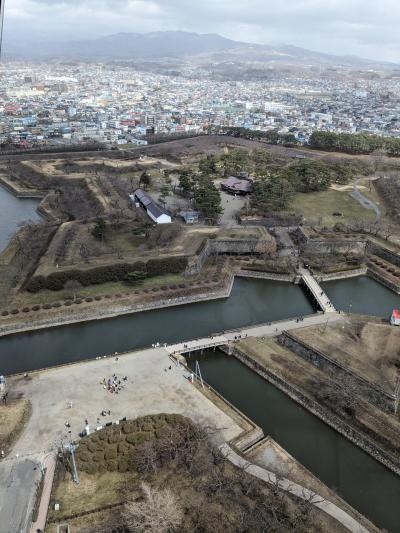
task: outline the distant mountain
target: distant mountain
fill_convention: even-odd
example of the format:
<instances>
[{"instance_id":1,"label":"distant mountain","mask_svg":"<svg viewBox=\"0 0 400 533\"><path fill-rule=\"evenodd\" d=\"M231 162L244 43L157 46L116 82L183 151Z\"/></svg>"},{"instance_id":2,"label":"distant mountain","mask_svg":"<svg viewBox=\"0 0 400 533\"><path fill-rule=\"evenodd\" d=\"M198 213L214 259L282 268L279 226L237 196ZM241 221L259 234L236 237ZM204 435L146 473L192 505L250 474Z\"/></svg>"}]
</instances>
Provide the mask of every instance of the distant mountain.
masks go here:
<instances>
[{"instance_id":1,"label":"distant mountain","mask_svg":"<svg viewBox=\"0 0 400 533\"><path fill-rule=\"evenodd\" d=\"M169 59L207 64L211 62L260 63L282 63L286 64L315 66L343 65L357 68L386 64L350 56L335 56L308 50L290 45L270 45L252 44L230 40L216 34L201 34L179 31L166 31L143 34L135 33L119 33L91 40L64 42L38 42L29 44L5 43L4 49L7 57L37 59L41 60L60 59L103 60L152 60Z\"/></svg>"}]
</instances>

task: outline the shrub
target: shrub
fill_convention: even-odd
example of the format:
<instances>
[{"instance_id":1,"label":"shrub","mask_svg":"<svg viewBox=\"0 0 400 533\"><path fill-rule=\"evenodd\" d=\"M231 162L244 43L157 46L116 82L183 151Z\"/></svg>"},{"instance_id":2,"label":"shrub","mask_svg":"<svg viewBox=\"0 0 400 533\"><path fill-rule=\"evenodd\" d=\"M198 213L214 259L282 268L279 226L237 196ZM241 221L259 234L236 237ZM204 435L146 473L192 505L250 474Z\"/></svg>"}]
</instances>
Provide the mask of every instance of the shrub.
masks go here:
<instances>
[{"instance_id":1,"label":"shrub","mask_svg":"<svg viewBox=\"0 0 400 533\"><path fill-rule=\"evenodd\" d=\"M12 312L10 313L14 315L19 314L19 309L13 309L10 311Z\"/></svg>"},{"instance_id":2,"label":"shrub","mask_svg":"<svg viewBox=\"0 0 400 533\"><path fill-rule=\"evenodd\" d=\"M9 315L9 311L5 310L3 311L2 311L1 315L4 316L8 316Z\"/></svg>"},{"instance_id":3,"label":"shrub","mask_svg":"<svg viewBox=\"0 0 400 533\"><path fill-rule=\"evenodd\" d=\"M102 298L101 296L95 296L94 299L95 301L99 301L103 299Z\"/></svg>"},{"instance_id":4,"label":"shrub","mask_svg":"<svg viewBox=\"0 0 400 533\"><path fill-rule=\"evenodd\" d=\"M75 300L74 303L78 305L82 304L82 299L79 298Z\"/></svg>"},{"instance_id":5,"label":"shrub","mask_svg":"<svg viewBox=\"0 0 400 533\"><path fill-rule=\"evenodd\" d=\"M118 462L118 471L122 473L130 471L129 470L129 464L127 460L125 459L120 459Z\"/></svg>"},{"instance_id":6,"label":"shrub","mask_svg":"<svg viewBox=\"0 0 400 533\"><path fill-rule=\"evenodd\" d=\"M52 308L52 305L48 303L47 303L43 305L43 309L44 309L48 310Z\"/></svg>"},{"instance_id":7,"label":"shrub","mask_svg":"<svg viewBox=\"0 0 400 533\"><path fill-rule=\"evenodd\" d=\"M61 307L61 303L60 302L56 302L51 306L54 308L59 308Z\"/></svg>"},{"instance_id":8,"label":"shrub","mask_svg":"<svg viewBox=\"0 0 400 533\"><path fill-rule=\"evenodd\" d=\"M31 310L30 309L29 307L24 307L22 310L22 312L27 313Z\"/></svg>"},{"instance_id":9,"label":"shrub","mask_svg":"<svg viewBox=\"0 0 400 533\"><path fill-rule=\"evenodd\" d=\"M68 300L64 302L64 306L71 306L73 302L69 300Z\"/></svg>"},{"instance_id":10,"label":"shrub","mask_svg":"<svg viewBox=\"0 0 400 533\"><path fill-rule=\"evenodd\" d=\"M89 463L85 465L84 469L89 475L93 475L97 473L98 471L98 467L92 463Z\"/></svg>"},{"instance_id":11,"label":"shrub","mask_svg":"<svg viewBox=\"0 0 400 533\"><path fill-rule=\"evenodd\" d=\"M126 263L121 263L96 267L88 270L79 270L75 269L67 271L59 271L51 273L47 277L41 276L37 276L30 279L26 286L27 291L35 293L43 289L57 291L62 290L69 281L74 280L84 286L95 285L115 281L126 281L129 277L129 273L143 273L145 277L152 277L169 273L180 273L187 267L187 257L168 257L166 258L150 259L147 263L141 262L136 262L132 264Z\"/></svg>"},{"instance_id":12,"label":"shrub","mask_svg":"<svg viewBox=\"0 0 400 533\"><path fill-rule=\"evenodd\" d=\"M106 451L105 456L106 461L117 459L117 450L113 448Z\"/></svg>"},{"instance_id":13,"label":"shrub","mask_svg":"<svg viewBox=\"0 0 400 533\"><path fill-rule=\"evenodd\" d=\"M86 299L85 297L85 302L89 302L87 303L93 302L93 298L91 297L87 297Z\"/></svg>"},{"instance_id":14,"label":"shrub","mask_svg":"<svg viewBox=\"0 0 400 533\"><path fill-rule=\"evenodd\" d=\"M111 460L107 461L105 466L108 471L116 471L118 467L118 464L116 460Z\"/></svg>"},{"instance_id":15,"label":"shrub","mask_svg":"<svg viewBox=\"0 0 400 533\"><path fill-rule=\"evenodd\" d=\"M41 307L39 306L41 305L34 305L32 308L33 311L39 311Z\"/></svg>"}]
</instances>

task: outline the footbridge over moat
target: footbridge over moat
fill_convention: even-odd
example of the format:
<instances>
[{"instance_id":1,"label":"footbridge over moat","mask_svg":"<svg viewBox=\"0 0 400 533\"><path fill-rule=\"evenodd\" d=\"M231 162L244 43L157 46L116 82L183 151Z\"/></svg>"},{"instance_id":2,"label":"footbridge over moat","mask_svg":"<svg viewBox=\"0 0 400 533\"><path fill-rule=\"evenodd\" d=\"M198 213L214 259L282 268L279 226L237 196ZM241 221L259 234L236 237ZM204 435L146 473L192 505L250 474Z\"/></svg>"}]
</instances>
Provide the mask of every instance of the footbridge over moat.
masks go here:
<instances>
[{"instance_id":1,"label":"footbridge over moat","mask_svg":"<svg viewBox=\"0 0 400 533\"><path fill-rule=\"evenodd\" d=\"M300 266L298 270L301 279L317 303L321 310L325 313L336 313L336 310L333 305L329 298L312 274L307 268Z\"/></svg>"},{"instance_id":2,"label":"footbridge over moat","mask_svg":"<svg viewBox=\"0 0 400 533\"><path fill-rule=\"evenodd\" d=\"M226 345L230 346L236 341L248 337L261 337L268 336L273 337L279 335L284 331L288 331L312 325L320 325L345 319L340 315L332 308L329 313L329 315L318 313L304 317L301 320L298 318L287 319L269 323L246 327L240 329L227 331L207 337L165 346L169 354L188 354L193 352L215 348Z\"/></svg>"}]
</instances>

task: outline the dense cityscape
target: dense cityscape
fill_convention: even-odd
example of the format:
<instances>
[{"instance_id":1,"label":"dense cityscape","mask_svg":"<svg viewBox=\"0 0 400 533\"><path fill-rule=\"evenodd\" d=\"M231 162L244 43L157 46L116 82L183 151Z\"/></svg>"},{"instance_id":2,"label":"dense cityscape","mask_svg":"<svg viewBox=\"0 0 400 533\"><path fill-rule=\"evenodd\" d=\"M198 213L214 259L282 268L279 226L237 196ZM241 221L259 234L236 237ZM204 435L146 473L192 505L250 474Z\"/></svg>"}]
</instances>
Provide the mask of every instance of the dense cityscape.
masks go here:
<instances>
[{"instance_id":1,"label":"dense cityscape","mask_svg":"<svg viewBox=\"0 0 400 533\"><path fill-rule=\"evenodd\" d=\"M307 79L290 77L264 81L215 81L206 76L196 80L191 75L175 77L137 71L133 68L100 64L59 63L41 64L8 63L1 68L2 80L0 95L0 143L25 147L38 144L60 144L79 143L90 140L114 145L147 144L146 137L153 134L196 134L210 131L210 127L240 127L261 131L276 130L282 134L291 133L301 142L307 142L313 130L355 133L368 133L399 137L400 133L398 110L400 99L400 78L375 76L371 80L336 77Z\"/></svg>"}]
</instances>

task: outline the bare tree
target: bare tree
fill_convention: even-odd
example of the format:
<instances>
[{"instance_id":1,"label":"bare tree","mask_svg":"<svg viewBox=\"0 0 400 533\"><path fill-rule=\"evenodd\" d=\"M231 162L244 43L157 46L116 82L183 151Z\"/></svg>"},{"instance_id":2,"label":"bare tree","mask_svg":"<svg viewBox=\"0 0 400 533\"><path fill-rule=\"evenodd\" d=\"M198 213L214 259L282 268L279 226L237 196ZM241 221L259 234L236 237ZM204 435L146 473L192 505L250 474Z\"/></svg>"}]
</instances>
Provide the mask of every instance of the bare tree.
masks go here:
<instances>
[{"instance_id":1,"label":"bare tree","mask_svg":"<svg viewBox=\"0 0 400 533\"><path fill-rule=\"evenodd\" d=\"M80 282L76 280L69 280L64 284L64 288L75 300L78 291L83 288Z\"/></svg>"},{"instance_id":2,"label":"bare tree","mask_svg":"<svg viewBox=\"0 0 400 533\"><path fill-rule=\"evenodd\" d=\"M125 504L123 514L126 525L133 531L138 532L167 533L173 531L177 531L183 520L183 511L172 491L168 489L156 489L151 487L145 483L141 483L142 495L142 499L138 501L132 500Z\"/></svg>"}]
</instances>

